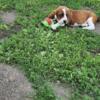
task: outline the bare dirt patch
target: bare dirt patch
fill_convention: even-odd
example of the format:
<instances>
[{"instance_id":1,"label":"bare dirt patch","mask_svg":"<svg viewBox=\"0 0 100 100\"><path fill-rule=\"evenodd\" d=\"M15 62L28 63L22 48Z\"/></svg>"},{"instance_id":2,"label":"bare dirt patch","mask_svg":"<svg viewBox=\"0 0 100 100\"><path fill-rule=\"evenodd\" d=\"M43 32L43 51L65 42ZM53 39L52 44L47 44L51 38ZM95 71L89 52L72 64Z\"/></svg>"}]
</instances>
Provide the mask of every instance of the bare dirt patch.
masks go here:
<instances>
[{"instance_id":1,"label":"bare dirt patch","mask_svg":"<svg viewBox=\"0 0 100 100\"><path fill-rule=\"evenodd\" d=\"M96 26L95 32L99 34L100 36L100 23L97 23Z\"/></svg>"},{"instance_id":2,"label":"bare dirt patch","mask_svg":"<svg viewBox=\"0 0 100 100\"><path fill-rule=\"evenodd\" d=\"M8 36L10 33L8 31L0 30L0 39L1 39Z\"/></svg>"},{"instance_id":3,"label":"bare dirt patch","mask_svg":"<svg viewBox=\"0 0 100 100\"><path fill-rule=\"evenodd\" d=\"M1 18L3 23L8 24L14 23L15 20L17 15L15 11L11 11L7 12L0 12L0 18Z\"/></svg>"},{"instance_id":4,"label":"bare dirt patch","mask_svg":"<svg viewBox=\"0 0 100 100\"><path fill-rule=\"evenodd\" d=\"M34 94L35 96L35 92L33 90L31 85L23 74L19 70L15 68L4 64L0 64L0 100L33 100L32 94L33 95Z\"/></svg>"},{"instance_id":5,"label":"bare dirt patch","mask_svg":"<svg viewBox=\"0 0 100 100\"><path fill-rule=\"evenodd\" d=\"M71 87L68 85L60 83L51 83L51 86L53 90L55 95L57 98L57 100L70 100L72 91Z\"/></svg>"},{"instance_id":6,"label":"bare dirt patch","mask_svg":"<svg viewBox=\"0 0 100 100\"><path fill-rule=\"evenodd\" d=\"M1 11L0 14L0 20L1 24L5 24L10 28L7 30L0 30L0 39L2 39L8 36L12 33L15 33L20 31L21 30L21 26L19 25L17 25L14 23L16 19L17 13L16 15L16 11L9 11L5 12Z\"/></svg>"},{"instance_id":7,"label":"bare dirt patch","mask_svg":"<svg viewBox=\"0 0 100 100\"><path fill-rule=\"evenodd\" d=\"M5 38L6 37L10 36L11 34L19 32L21 30L21 26L19 25L12 25L14 26L9 26L9 29L7 30L0 30L0 40Z\"/></svg>"}]
</instances>

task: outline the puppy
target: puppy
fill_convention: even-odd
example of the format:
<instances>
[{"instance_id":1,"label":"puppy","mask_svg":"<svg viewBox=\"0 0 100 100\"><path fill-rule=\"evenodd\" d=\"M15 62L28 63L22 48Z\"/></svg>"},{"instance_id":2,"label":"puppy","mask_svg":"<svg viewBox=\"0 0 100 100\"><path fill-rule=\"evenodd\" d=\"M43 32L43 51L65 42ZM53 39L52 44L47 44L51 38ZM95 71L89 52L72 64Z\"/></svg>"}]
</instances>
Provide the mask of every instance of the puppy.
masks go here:
<instances>
[{"instance_id":1,"label":"puppy","mask_svg":"<svg viewBox=\"0 0 100 100\"><path fill-rule=\"evenodd\" d=\"M57 20L57 24L58 22L60 26L65 26L66 24L72 27L79 27L80 26L84 29L90 30L94 30L95 29L95 25L98 19L98 18L94 12L86 10L75 10L68 8L64 6L61 6L59 7L53 11L53 12L48 15L48 17L54 20ZM53 26L55 25L52 26L53 30L56 30L57 29L57 25Z\"/></svg>"}]
</instances>

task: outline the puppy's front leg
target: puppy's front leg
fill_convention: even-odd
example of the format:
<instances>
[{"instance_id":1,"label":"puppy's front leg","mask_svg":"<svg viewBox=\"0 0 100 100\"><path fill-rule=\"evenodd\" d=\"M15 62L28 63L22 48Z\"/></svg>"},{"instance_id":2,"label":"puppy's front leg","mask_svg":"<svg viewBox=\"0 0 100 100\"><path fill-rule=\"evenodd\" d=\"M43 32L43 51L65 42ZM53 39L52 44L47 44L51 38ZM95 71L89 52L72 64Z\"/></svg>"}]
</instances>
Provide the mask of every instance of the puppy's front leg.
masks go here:
<instances>
[{"instance_id":1,"label":"puppy's front leg","mask_svg":"<svg viewBox=\"0 0 100 100\"><path fill-rule=\"evenodd\" d=\"M58 23L54 24L51 25L52 30L56 30L59 26L62 26Z\"/></svg>"}]
</instances>

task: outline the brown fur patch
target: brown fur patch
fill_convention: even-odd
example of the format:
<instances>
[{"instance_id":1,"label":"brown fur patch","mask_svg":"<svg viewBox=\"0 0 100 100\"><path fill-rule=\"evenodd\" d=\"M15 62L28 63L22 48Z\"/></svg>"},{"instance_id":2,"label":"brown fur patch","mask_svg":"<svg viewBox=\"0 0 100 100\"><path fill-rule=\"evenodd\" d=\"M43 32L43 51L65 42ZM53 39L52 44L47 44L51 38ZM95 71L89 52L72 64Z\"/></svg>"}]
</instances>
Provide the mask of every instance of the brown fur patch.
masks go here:
<instances>
[{"instance_id":1,"label":"brown fur patch","mask_svg":"<svg viewBox=\"0 0 100 100\"><path fill-rule=\"evenodd\" d=\"M86 22L86 20L90 17L91 17L93 18L93 22L96 23L97 19L97 17L93 12L84 10L71 10L71 14L69 15L70 17L70 24L72 24L76 23L81 24L85 22Z\"/></svg>"},{"instance_id":2,"label":"brown fur patch","mask_svg":"<svg viewBox=\"0 0 100 100\"><path fill-rule=\"evenodd\" d=\"M60 6L58 8L53 11L51 11L53 12L49 14L48 17L52 19L54 19L55 15L57 16L58 20L60 20L64 15L63 10L61 9L66 9L68 7Z\"/></svg>"}]
</instances>

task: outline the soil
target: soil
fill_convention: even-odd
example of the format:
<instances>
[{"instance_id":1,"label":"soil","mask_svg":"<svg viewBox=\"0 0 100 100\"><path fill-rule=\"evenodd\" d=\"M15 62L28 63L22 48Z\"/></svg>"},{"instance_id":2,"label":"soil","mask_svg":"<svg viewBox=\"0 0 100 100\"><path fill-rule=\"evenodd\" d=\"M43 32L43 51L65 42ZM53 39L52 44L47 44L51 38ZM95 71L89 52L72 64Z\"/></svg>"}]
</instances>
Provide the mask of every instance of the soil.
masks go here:
<instances>
[{"instance_id":1,"label":"soil","mask_svg":"<svg viewBox=\"0 0 100 100\"><path fill-rule=\"evenodd\" d=\"M0 30L0 39L2 39L10 35L11 33L16 33L16 32L19 32L21 30L21 26L20 25L13 25L16 19L17 16L16 11L9 11L9 12L0 12L0 22L9 25L10 28L9 28L9 30ZM12 25L13 25L13 26Z\"/></svg>"},{"instance_id":2,"label":"soil","mask_svg":"<svg viewBox=\"0 0 100 100\"><path fill-rule=\"evenodd\" d=\"M94 31L98 34L100 35L100 22L96 24L96 29Z\"/></svg>"},{"instance_id":3,"label":"soil","mask_svg":"<svg viewBox=\"0 0 100 100\"><path fill-rule=\"evenodd\" d=\"M33 100L32 94L33 95L35 95L35 92L33 90L31 85L28 81L26 77L24 76L22 72L21 72L17 69L15 67L3 64L0 64L0 100Z\"/></svg>"},{"instance_id":4,"label":"soil","mask_svg":"<svg viewBox=\"0 0 100 100\"><path fill-rule=\"evenodd\" d=\"M9 12L0 12L0 18L1 18L3 23L7 24L11 24L14 23L15 20L17 15L15 11L11 11Z\"/></svg>"},{"instance_id":5,"label":"soil","mask_svg":"<svg viewBox=\"0 0 100 100\"><path fill-rule=\"evenodd\" d=\"M55 95L57 98L57 100L70 100L71 94L72 94L72 90L70 86L62 83L51 83L51 86L53 90Z\"/></svg>"}]
</instances>

